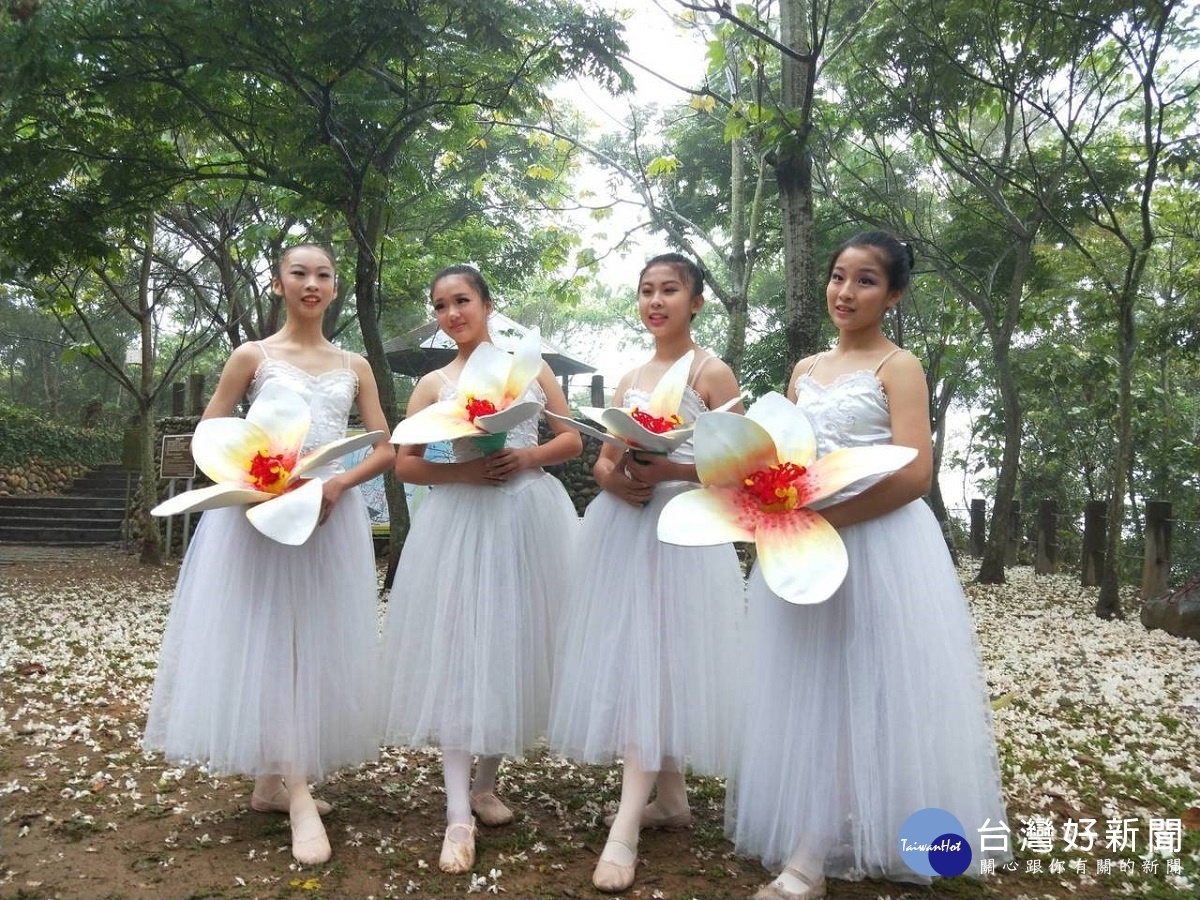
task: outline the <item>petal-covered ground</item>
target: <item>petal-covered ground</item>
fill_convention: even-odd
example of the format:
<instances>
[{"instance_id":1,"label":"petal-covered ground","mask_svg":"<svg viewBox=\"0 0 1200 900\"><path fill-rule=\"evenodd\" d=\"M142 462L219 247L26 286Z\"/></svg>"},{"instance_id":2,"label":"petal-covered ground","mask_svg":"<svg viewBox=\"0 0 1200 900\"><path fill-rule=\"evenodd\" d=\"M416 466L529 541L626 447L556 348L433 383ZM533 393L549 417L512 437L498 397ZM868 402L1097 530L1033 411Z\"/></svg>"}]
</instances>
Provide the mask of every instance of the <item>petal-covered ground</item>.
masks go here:
<instances>
[{"instance_id":1,"label":"petal-covered ground","mask_svg":"<svg viewBox=\"0 0 1200 900\"><path fill-rule=\"evenodd\" d=\"M512 897L596 897L589 878L606 833L599 821L620 795L618 770L577 765L544 754L503 766L499 791L518 812L510 828L480 830L478 864L474 876L446 876L435 868L443 823L440 767L436 753L385 751L379 763L340 774L317 791L337 807L327 820L335 855L328 865L303 870L291 861L286 818L248 810L251 783L145 757L138 745L176 569L148 570L118 552L0 564L0 896L8 898L438 897L500 892ZM1067 576L1039 577L1017 567L1006 586L967 586L995 712L1016 865L984 881L953 879L925 888L871 882L830 884L830 897L1195 897L1200 873L1200 645L1141 628L1131 596L1126 621L1104 622L1091 615L1096 593ZM767 876L756 863L734 857L722 833L722 784L715 779L693 780L694 832L643 835L638 882L626 896L644 898L747 897Z\"/></svg>"}]
</instances>

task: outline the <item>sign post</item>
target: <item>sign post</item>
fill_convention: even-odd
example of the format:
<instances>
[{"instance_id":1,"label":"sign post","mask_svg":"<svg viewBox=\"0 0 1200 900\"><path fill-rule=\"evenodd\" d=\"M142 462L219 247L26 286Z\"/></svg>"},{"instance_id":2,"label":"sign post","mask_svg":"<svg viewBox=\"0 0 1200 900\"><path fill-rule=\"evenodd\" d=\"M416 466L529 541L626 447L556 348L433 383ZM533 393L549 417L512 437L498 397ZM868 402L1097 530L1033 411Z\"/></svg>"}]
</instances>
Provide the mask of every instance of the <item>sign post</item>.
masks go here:
<instances>
[{"instance_id":1,"label":"sign post","mask_svg":"<svg viewBox=\"0 0 1200 900\"><path fill-rule=\"evenodd\" d=\"M176 495L177 480L186 480L185 490L191 489L196 470L191 451L192 434L163 435L160 468L160 478L169 480L168 499ZM186 554L190 528L190 513L184 513L182 540L182 552ZM173 517L167 517L166 540L167 556L171 554Z\"/></svg>"}]
</instances>

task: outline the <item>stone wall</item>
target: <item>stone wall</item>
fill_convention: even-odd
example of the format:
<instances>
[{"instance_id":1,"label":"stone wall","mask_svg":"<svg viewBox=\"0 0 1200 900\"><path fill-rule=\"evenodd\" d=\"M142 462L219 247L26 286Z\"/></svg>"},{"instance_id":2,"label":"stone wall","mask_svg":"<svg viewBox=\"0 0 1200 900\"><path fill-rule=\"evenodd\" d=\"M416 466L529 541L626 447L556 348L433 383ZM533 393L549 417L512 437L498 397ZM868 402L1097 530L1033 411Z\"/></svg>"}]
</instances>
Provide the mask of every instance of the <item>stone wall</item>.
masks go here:
<instances>
[{"instance_id":1,"label":"stone wall","mask_svg":"<svg viewBox=\"0 0 1200 900\"><path fill-rule=\"evenodd\" d=\"M48 463L34 459L18 466L0 467L0 497L7 497L61 494L78 478L89 472L89 466L75 463Z\"/></svg>"}]
</instances>

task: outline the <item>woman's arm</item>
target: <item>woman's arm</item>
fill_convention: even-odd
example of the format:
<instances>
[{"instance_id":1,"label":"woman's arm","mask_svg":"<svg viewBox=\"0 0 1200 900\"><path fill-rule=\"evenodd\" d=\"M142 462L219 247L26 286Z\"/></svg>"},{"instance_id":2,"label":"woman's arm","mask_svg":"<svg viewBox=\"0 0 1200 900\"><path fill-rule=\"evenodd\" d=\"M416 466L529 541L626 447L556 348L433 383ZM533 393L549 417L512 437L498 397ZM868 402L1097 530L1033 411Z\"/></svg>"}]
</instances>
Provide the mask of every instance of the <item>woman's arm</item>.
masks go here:
<instances>
[{"instance_id":1,"label":"woman's arm","mask_svg":"<svg viewBox=\"0 0 1200 900\"><path fill-rule=\"evenodd\" d=\"M245 397L258 366L264 359L261 349L250 343L245 343L235 349L222 369L218 384L202 415L202 419L231 416L241 400Z\"/></svg>"},{"instance_id":2,"label":"woman's arm","mask_svg":"<svg viewBox=\"0 0 1200 900\"><path fill-rule=\"evenodd\" d=\"M853 524L883 515L924 496L929 491L932 480L932 444L927 387L922 366L915 356L908 352L898 354L888 361L881 373L881 381L888 399L892 432L892 443L917 449L917 457L907 465L855 497L820 510L821 515L836 527Z\"/></svg>"},{"instance_id":3,"label":"woman's arm","mask_svg":"<svg viewBox=\"0 0 1200 900\"><path fill-rule=\"evenodd\" d=\"M708 409L715 409L740 396L741 392L732 370L720 358L710 357L708 362L704 363L694 387ZM668 481L699 481L694 463L683 463L674 461L661 454L651 454L632 451L630 470L637 480L652 484ZM738 403L729 408L731 412L743 414L746 409L739 398Z\"/></svg>"}]
</instances>

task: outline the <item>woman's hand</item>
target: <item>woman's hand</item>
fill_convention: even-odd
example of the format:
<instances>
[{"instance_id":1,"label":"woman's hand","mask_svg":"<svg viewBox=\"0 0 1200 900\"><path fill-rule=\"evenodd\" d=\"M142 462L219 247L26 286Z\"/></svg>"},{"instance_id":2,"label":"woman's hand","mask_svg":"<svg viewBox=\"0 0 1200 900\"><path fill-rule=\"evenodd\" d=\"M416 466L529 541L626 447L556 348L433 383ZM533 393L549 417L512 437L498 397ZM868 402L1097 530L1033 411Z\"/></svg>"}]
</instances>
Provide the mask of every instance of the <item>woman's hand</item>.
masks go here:
<instances>
[{"instance_id":1,"label":"woman's hand","mask_svg":"<svg viewBox=\"0 0 1200 900\"><path fill-rule=\"evenodd\" d=\"M634 480L652 485L667 481L695 480L694 467L688 468L668 459L665 454L635 450L631 450L626 453L625 467Z\"/></svg>"},{"instance_id":2,"label":"woman's hand","mask_svg":"<svg viewBox=\"0 0 1200 900\"><path fill-rule=\"evenodd\" d=\"M641 508L649 501L653 493L653 484L635 477L632 471L630 453L626 452L604 475L599 482L601 487L630 505Z\"/></svg>"},{"instance_id":3,"label":"woman's hand","mask_svg":"<svg viewBox=\"0 0 1200 900\"><path fill-rule=\"evenodd\" d=\"M519 472L529 467L528 456L524 448L506 448L484 457L486 475L494 483L498 484L503 483Z\"/></svg>"},{"instance_id":4,"label":"woman's hand","mask_svg":"<svg viewBox=\"0 0 1200 900\"><path fill-rule=\"evenodd\" d=\"M331 513L333 506L338 502L346 487L337 477L322 481L322 501L317 525L323 525Z\"/></svg>"}]
</instances>

